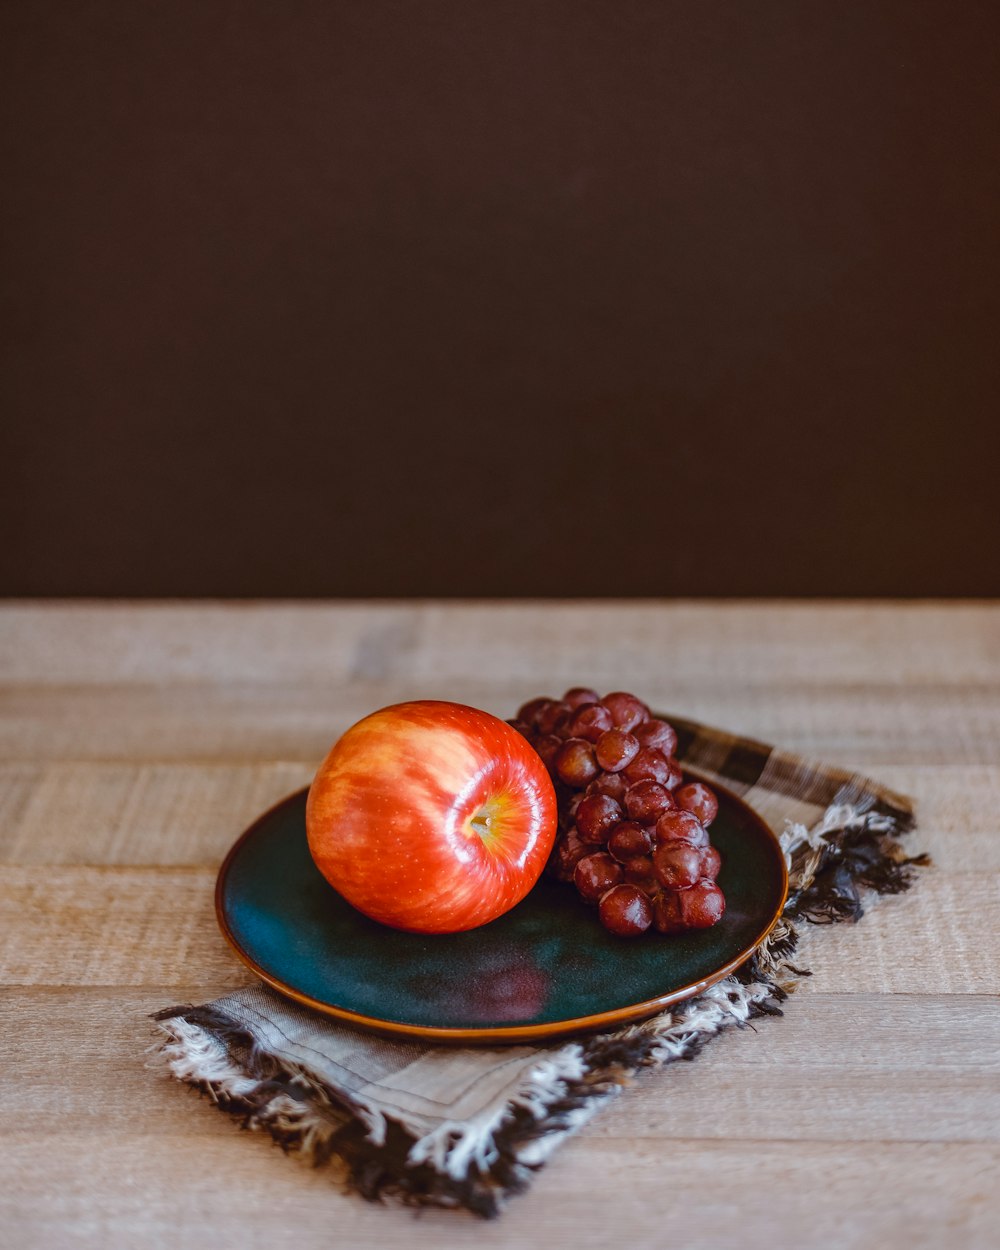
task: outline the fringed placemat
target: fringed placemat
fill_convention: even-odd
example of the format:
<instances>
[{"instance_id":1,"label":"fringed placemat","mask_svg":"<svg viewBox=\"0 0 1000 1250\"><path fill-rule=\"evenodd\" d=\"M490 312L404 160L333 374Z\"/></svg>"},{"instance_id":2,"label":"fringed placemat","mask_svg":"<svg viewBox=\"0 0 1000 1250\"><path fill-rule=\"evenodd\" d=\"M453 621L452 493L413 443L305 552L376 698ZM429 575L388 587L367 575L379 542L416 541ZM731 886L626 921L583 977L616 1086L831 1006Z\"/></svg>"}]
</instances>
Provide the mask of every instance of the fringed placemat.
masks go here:
<instances>
[{"instance_id":1,"label":"fringed placemat","mask_svg":"<svg viewBox=\"0 0 1000 1250\"><path fill-rule=\"evenodd\" d=\"M391 1194L411 1203L465 1207L486 1217L497 1215L507 1197L522 1190L565 1137L582 1127L636 1070L694 1058L709 1040L728 1027L744 1028L757 1017L782 1015L781 1003L808 972L791 961L800 941L799 921L821 924L860 920L867 897L904 892L927 857L907 857L896 838L915 827L912 802L865 778L699 724L669 717L680 737L677 755L684 764L736 791L778 831L789 868L789 897L781 919L766 941L737 973L649 1021L565 1044L463 1049L392 1040L340 1025L256 984L204 1005L172 1007L157 1014L163 1054L174 1076L198 1088L249 1128L264 1129L286 1149L297 1150L314 1163L332 1163L349 1185L370 1200Z\"/></svg>"}]
</instances>

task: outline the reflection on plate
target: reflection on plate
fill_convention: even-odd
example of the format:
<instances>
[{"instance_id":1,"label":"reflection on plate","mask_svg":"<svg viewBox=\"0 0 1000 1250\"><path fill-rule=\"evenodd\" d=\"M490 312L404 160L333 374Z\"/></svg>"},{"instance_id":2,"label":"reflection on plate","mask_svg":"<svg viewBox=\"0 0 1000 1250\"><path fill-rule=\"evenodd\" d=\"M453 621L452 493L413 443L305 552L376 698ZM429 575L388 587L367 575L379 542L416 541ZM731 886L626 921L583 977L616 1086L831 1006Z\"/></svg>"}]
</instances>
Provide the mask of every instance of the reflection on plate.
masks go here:
<instances>
[{"instance_id":1,"label":"reflection on plate","mask_svg":"<svg viewBox=\"0 0 1000 1250\"><path fill-rule=\"evenodd\" d=\"M774 833L742 800L713 783L721 808L709 832L723 859L718 881L728 902L724 918L714 928L668 937L653 933L630 941L608 935L571 887L543 878L518 906L489 925L464 933L440 935L406 934L371 921L348 905L321 876L309 855L305 827L305 790L294 794L260 817L236 842L219 871L215 904L221 929L243 962L275 989L330 1016L358 1026L420 1039L466 1043L500 1043L549 1038L649 1017L667 1005L695 994L737 968L763 939L781 914L787 887L785 863Z\"/></svg>"}]
</instances>

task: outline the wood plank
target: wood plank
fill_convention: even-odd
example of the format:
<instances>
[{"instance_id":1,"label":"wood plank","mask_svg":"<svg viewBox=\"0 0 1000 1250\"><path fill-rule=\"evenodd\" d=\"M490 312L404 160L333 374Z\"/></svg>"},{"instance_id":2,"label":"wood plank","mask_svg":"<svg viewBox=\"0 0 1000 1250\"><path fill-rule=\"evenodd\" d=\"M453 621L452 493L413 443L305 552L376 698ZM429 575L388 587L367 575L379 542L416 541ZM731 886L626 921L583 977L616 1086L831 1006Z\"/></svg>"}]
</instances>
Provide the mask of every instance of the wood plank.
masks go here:
<instances>
[{"instance_id":1,"label":"wood plank","mask_svg":"<svg viewBox=\"0 0 1000 1250\"><path fill-rule=\"evenodd\" d=\"M726 1140L983 1141L1000 1139L1000 1017L995 1000L976 996L817 994L790 1002L784 1020L762 1022L756 1030L732 1031L713 1041L698 1062L643 1074L586 1128L588 1138L706 1138ZM0 1048L17 1067L18 1080L0 1089L0 1132L29 1125L37 1134L112 1132L203 1135L213 1125L145 1050L157 1035L148 1015L173 1002L203 1002L225 991L223 984L177 987L168 997L162 988L25 988L0 991L5 1028ZM146 1115L136 1124L136 1107L142 1105Z\"/></svg>"},{"instance_id":2,"label":"wood plank","mask_svg":"<svg viewBox=\"0 0 1000 1250\"><path fill-rule=\"evenodd\" d=\"M157 985L165 987L209 980L235 985L245 983L248 978L216 927L213 900L215 872L208 869L154 868L43 868L10 866L0 876L0 934L6 935L0 953L0 985Z\"/></svg>"},{"instance_id":3,"label":"wood plank","mask_svg":"<svg viewBox=\"0 0 1000 1250\"><path fill-rule=\"evenodd\" d=\"M858 925L802 926L804 941L796 957L812 969L814 976L802 983L800 993L809 994L815 991L960 994L967 993L1000 994L1000 928L993 922L1000 893L1000 875L975 872L945 874L932 869L922 875L919 886L908 894L874 903Z\"/></svg>"},{"instance_id":4,"label":"wood plank","mask_svg":"<svg viewBox=\"0 0 1000 1250\"><path fill-rule=\"evenodd\" d=\"M668 1072L642 1074L626 1097L619 1098L587 1127L588 1138L688 1138L877 1141L1000 1140L1000 1008L994 996L855 994L815 993L790 999L781 1020L759 1022L755 1031L732 1031L713 1041L694 1064L677 1064Z\"/></svg>"},{"instance_id":5,"label":"wood plank","mask_svg":"<svg viewBox=\"0 0 1000 1250\"><path fill-rule=\"evenodd\" d=\"M0 764L0 861L25 864L216 865L239 832L263 811L289 793L311 782L313 766L301 761L226 763L66 762ZM1000 869L1000 765L880 768L879 779L916 797L921 827L912 842L932 854L938 871L994 871Z\"/></svg>"},{"instance_id":6,"label":"wood plank","mask_svg":"<svg viewBox=\"0 0 1000 1250\"><path fill-rule=\"evenodd\" d=\"M233 988L223 980L194 985L99 988L0 988L0 1010L5 1024L0 1038L0 1065L18 1077L0 1085L0 1131L22 1131L28 1127L38 1135L80 1133L212 1134L213 1120L200 1117L196 1099L168 1075L151 1049L160 1034L150 1014L169 1006L210 1001ZM217 1133L226 1134L225 1117L216 1112Z\"/></svg>"},{"instance_id":7,"label":"wood plank","mask_svg":"<svg viewBox=\"0 0 1000 1250\"><path fill-rule=\"evenodd\" d=\"M502 1219L488 1225L463 1212L430 1210L419 1215L394 1205L372 1206L340 1193L325 1170L313 1170L282 1156L259 1136L232 1131L229 1140L212 1135L47 1134L42 1138L28 1130L1 1137L8 1183L0 1197L0 1219L13 1244L45 1250L173 1249L180 1244L211 1244L214 1250L261 1250L292 1241L299 1250L326 1250L332 1244L356 1247L464 1250L472 1243L487 1250L520 1250L534 1247L605 1250L611 1239L632 1246L684 1245L685 1250L773 1250L773 1245L909 1248L932 1250L951 1244L970 1250L993 1248L1000 1209L995 1183L1000 1151L993 1144L736 1142L673 1139L656 1143L577 1137L557 1154L536 1181L530 1195L514 1200Z\"/></svg>"},{"instance_id":8,"label":"wood plank","mask_svg":"<svg viewBox=\"0 0 1000 1250\"><path fill-rule=\"evenodd\" d=\"M304 761L316 767L334 740L352 723L376 708L409 698L442 698L468 703L507 718L538 686L525 680L487 678L493 662L485 651L469 659L470 671L481 675L446 679L411 675L390 680L341 683L320 679L307 685L207 684L37 686L11 685L0 691L0 757L13 761L62 760ZM713 684L672 675L662 658L649 657L645 677L619 673L619 686L632 685L658 707L774 743L835 764L860 761L869 772L885 764L993 764L1000 756L1000 685L978 684L895 685L877 682L824 684L789 683L762 688L720 675Z\"/></svg>"},{"instance_id":9,"label":"wood plank","mask_svg":"<svg viewBox=\"0 0 1000 1250\"><path fill-rule=\"evenodd\" d=\"M915 799L920 830L932 831L937 835L973 835L984 844L1000 833L1000 767L997 763L978 765L966 765L942 761L938 763L913 765L886 763L879 766L878 777L884 784ZM847 766L856 769L863 768L859 761L850 761Z\"/></svg>"},{"instance_id":10,"label":"wood plank","mask_svg":"<svg viewBox=\"0 0 1000 1250\"><path fill-rule=\"evenodd\" d=\"M150 868L36 867L11 865L0 875L0 933L8 934L0 955L0 985L174 985L231 976L239 982L239 966L216 929L213 904L213 869ZM1000 927L983 922L994 910L1000 882L995 874L927 872L917 890L874 906L860 925L806 926L800 958L816 975L803 983L799 993L828 992L945 993L996 993L1000 988ZM933 935L931 940L915 940L914 935Z\"/></svg>"},{"instance_id":11,"label":"wood plank","mask_svg":"<svg viewBox=\"0 0 1000 1250\"><path fill-rule=\"evenodd\" d=\"M654 693L667 695L677 678L696 685L734 680L767 689L775 682L1000 684L1000 605L989 603L919 603L625 601L424 601L396 602L155 603L11 602L0 608L0 622L8 644L0 654L0 679L37 684L111 683L129 681L297 684L353 680L443 682L471 676L487 661L492 672L527 683L526 695L584 679L599 683L659 681Z\"/></svg>"},{"instance_id":12,"label":"wood plank","mask_svg":"<svg viewBox=\"0 0 1000 1250\"><path fill-rule=\"evenodd\" d=\"M24 864L185 865L217 866L233 841L251 821L285 796L311 782L313 768L298 762L243 764L142 764L73 762L49 764L17 764L0 766L0 860Z\"/></svg>"}]
</instances>

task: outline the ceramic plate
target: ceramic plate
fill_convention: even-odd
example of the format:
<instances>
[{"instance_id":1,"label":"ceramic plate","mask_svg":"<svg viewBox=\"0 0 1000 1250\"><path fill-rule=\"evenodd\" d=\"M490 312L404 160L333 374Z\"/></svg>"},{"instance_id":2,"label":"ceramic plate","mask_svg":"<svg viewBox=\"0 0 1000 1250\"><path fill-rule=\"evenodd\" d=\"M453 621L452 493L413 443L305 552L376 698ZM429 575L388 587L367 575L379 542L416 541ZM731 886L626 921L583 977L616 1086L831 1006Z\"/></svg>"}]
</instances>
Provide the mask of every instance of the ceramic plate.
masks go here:
<instances>
[{"instance_id":1,"label":"ceramic plate","mask_svg":"<svg viewBox=\"0 0 1000 1250\"><path fill-rule=\"evenodd\" d=\"M721 807L709 833L723 860L718 880L728 902L723 919L711 929L668 937L653 933L630 941L608 935L571 887L543 878L518 906L488 926L452 935L417 935L394 930L370 920L347 904L322 877L309 855L305 827L306 790L294 794L260 817L236 842L219 871L215 904L221 929L242 960L266 982L289 997L351 1024L415 1038L466 1043L515 1042L569 1034L649 1017L668 1004L694 995L737 968L772 929L784 905L787 883L784 859L774 833L745 803L712 782Z\"/></svg>"}]
</instances>

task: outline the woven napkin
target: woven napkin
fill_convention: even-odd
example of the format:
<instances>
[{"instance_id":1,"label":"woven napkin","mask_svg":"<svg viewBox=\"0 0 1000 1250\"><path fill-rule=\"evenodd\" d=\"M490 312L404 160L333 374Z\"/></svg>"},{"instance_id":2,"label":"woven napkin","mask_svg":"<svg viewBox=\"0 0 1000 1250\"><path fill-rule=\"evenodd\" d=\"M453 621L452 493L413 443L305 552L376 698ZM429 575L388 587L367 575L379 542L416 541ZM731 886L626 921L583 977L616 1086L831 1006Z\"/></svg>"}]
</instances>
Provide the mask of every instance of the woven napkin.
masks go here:
<instances>
[{"instance_id":1,"label":"woven napkin","mask_svg":"<svg viewBox=\"0 0 1000 1250\"><path fill-rule=\"evenodd\" d=\"M202 1006L176 1006L156 1014L163 1056L174 1076L202 1090L222 1109L317 1163L332 1162L346 1183L369 1199L392 1193L413 1203L465 1207L485 1216L495 1216L508 1196L522 1190L562 1141L584 1124L640 1068L694 1058L705 1043L725 1028L743 1028L760 1015L781 1015L781 1003L807 971L788 962L800 941L795 922L828 923L860 919L866 897L902 892L926 857L907 858L896 838L915 826L912 802L869 779L703 725L667 716L679 734L678 759L739 794L778 832L789 868L789 898L781 919L766 942L734 975L644 1023L561 1043L461 1049L388 1039L338 1024L256 983Z\"/></svg>"}]
</instances>

